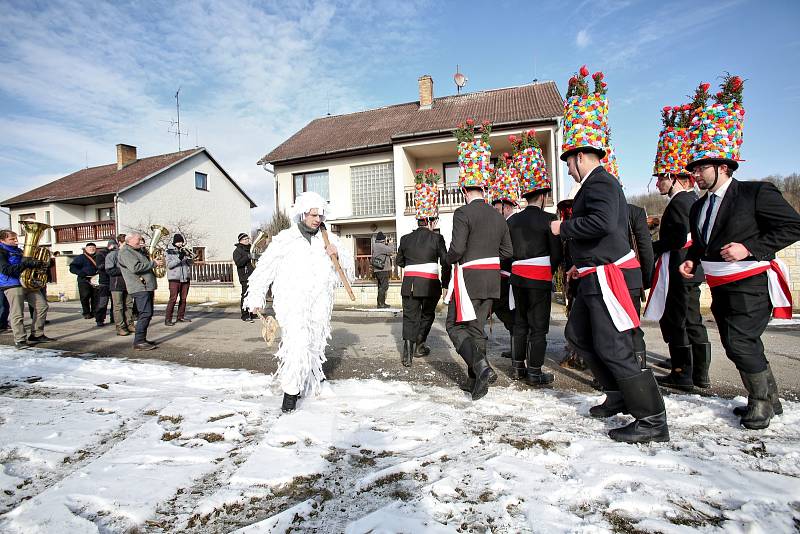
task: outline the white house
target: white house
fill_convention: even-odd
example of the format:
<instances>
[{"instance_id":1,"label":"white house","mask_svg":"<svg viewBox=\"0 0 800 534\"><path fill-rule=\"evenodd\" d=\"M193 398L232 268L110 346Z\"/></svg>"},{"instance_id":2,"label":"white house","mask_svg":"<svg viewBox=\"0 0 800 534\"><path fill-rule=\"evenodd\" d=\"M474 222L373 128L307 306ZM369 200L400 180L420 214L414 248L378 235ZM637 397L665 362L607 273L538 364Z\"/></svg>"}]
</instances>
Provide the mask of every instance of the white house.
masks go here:
<instances>
[{"instance_id":1,"label":"white house","mask_svg":"<svg viewBox=\"0 0 800 534\"><path fill-rule=\"evenodd\" d=\"M566 172L558 157L561 141L560 121L563 115L563 100L554 82L548 81L507 88L433 98L433 81L429 75L419 78L419 100L361 112L317 118L263 157L258 164L273 164L276 180L276 209L289 210L299 192L315 190L331 202L334 218L330 221L331 229L339 233L345 245L351 247L357 261L357 276L366 282L375 232L380 231L392 238L395 247L400 237L416 228L413 204L414 169L432 167L442 174L445 183L440 182L440 230L449 244L453 211L464 202L458 187L457 146L451 132L457 124L471 117L477 121L490 120L494 125L490 141L494 155L513 150L507 136L534 128L554 186L550 206L567 195L570 186L564 184Z\"/></svg>"},{"instance_id":2,"label":"white house","mask_svg":"<svg viewBox=\"0 0 800 534\"><path fill-rule=\"evenodd\" d=\"M62 255L80 254L86 242L94 242L102 248L116 234L148 229L153 224L163 225L172 232L186 233L187 244L192 247L199 260L229 260L238 233L250 231L250 209L257 206L211 154L204 147L138 159L135 146L120 144L117 148L117 163L83 169L2 202L2 206L10 209L12 228L22 235L19 221L30 220L47 223L53 228L46 231L39 243Z\"/></svg>"}]
</instances>

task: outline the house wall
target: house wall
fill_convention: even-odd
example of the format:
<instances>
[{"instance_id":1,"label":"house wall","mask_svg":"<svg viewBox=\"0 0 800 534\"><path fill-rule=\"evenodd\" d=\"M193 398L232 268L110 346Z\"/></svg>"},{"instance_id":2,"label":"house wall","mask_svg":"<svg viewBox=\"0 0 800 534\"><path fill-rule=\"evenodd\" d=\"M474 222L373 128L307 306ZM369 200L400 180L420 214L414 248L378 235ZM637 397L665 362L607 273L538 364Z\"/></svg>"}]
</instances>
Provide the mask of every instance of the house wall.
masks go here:
<instances>
[{"instance_id":1,"label":"house wall","mask_svg":"<svg viewBox=\"0 0 800 534\"><path fill-rule=\"evenodd\" d=\"M191 228L193 235L200 236L187 244L195 247L206 246L206 260L229 260L238 234L250 231L250 203L205 153L201 153L118 195L117 211L118 231L126 233L155 224L165 226L173 233L178 224ZM205 173L208 177L208 191L195 189L195 172Z\"/></svg>"}]
</instances>

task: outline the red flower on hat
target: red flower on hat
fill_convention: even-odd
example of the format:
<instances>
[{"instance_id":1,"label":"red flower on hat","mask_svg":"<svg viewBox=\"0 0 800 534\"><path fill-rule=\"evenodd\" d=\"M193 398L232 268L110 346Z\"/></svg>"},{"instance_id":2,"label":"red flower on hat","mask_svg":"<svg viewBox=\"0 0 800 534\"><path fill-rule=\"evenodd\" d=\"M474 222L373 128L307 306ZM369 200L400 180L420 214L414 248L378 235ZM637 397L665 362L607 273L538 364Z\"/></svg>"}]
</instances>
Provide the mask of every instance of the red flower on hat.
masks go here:
<instances>
[{"instance_id":1,"label":"red flower on hat","mask_svg":"<svg viewBox=\"0 0 800 534\"><path fill-rule=\"evenodd\" d=\"M423 170L421 169L416 169L415 172L415 174L418 174L423 173Z\"/></svg>"},{"instance_id":2,"label":"red flower on hat","mask_svg":"<svg viewBox=\"0 0 800 534\"><path fill-rule=\"evenodd\" d=\"M701 91L705 92L709 90L710 86L710 84L708 83L702 83L700 86Z\"/></svg>"},{"instance_id":3,"label":"red flower on hat","mask_svg":"<svg viewBox=\"0 0 800 534\"><path fill-rule=\"evenodd\" d=\"M732 78L732 86L733 90L737 90L741 88L743 82L741 78L737 76L736 76Z\"/></svg>"},{"instance_id":4,"label":"red flower on hat","mask_svg":"<svg viewBox=\"0 0 800 534\"><path fill-rule=\"evenodd\" d=\"M579 73L580 71L581 76L585 76L584 77L589 75L589 71L585 64L580 69Z\"/></svg>"},{"instance_id":5,"label":"red flower on hat","mask_svg":"<svg viewBox=\"0 0 800 534\"><path fill-rule=\"evenodd\" d=\"M510 135L508 138L509 142L514 143L518 140L517 139L515 135Z\"/></svg>"},{"instance_id":6,"label":"red flower on hat","mask_svg":"<svg viewBox=\"0 0 800 534\"><path fill-rule=\"evenodd\" d=\"M569 85L572 86L576 84L577 82L577 78L574 76L569 79Z\"/></svg>"},{"instance_id":7,"label":"red flower on hat","mask_svg":"<svg viewBox=\"0 0 800 534\"><path fill-rule=\"evenodd\" d=\"M527 135L530 136L534 136L536 132L535 131L534 129L530 129L532 130L528 130Z\"/></svg>"},{"instance_id":8,"label":"red flower on hat","mask_svg":"<svg viewBox=\"0 0 800 534\"><path fill-rule=\"evenodd\" d=\"M667 112L671 111L672 107L670 106L665 106L662 110L663 112Z\"/></svg>"},{"instance_id":9,"label":"red flower on hat","mask_svg":"<svg viewBox=\"0 0 800 534\"><path fill-rule=\"evenodd\" d=\"M474 120L470 119L467 119L466 122L467 126L473 126L474 124Z\"/></svg>"},{"instance_id":10,"label":"red flower on hat","mask_svg":"<svg viewBox=\"0 0 800 534\"><path fill-rule=\"evenodd\" d=\"M685 104L682 106L682 110L687 111L691 110L691 105L689 104Z\"/></svg>"},{"instance_id":11,"label":"red flower on hat","mask_svg":"<svg viewBox=\"0 0 800 534\"><path fill-rule=\"evenodd\" d=\"M601 86L604 88L608 87L607 86L607 83L605 82L601 82Z\"/></svg>"}]
</instances>

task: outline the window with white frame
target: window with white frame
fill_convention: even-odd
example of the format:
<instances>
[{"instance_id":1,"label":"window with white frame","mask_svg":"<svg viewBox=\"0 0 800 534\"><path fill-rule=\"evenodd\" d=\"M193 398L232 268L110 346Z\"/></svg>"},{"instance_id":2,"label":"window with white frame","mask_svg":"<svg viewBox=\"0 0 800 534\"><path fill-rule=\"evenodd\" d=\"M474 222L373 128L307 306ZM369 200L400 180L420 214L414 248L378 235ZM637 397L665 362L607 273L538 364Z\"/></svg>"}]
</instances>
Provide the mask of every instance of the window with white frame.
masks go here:
<instances>
[{"instance_id":1,"label":"window with white frame","mask_svg":"<svg viewBox=\"0 0 800 534\"><path fill-rule=\"evenodd\" d=\"M322 196L326 201L330 201L329 190L329 179L328 170L321 170L312 172L293 174L293 180L294 198L296 199L299 194L309 191L315 192Z\"/></svg>"},{"instance_id":2,"label":"window with white frame","mask_svg":"<svg viewBox=\"0 0 800 534\"><path fill-rule=\"evenodd\" d=\"M354 216L369 216L394 215L395 211L393 162L354 166L350 168L351 176L351 197Z\"/></svg>"}]
</instances>

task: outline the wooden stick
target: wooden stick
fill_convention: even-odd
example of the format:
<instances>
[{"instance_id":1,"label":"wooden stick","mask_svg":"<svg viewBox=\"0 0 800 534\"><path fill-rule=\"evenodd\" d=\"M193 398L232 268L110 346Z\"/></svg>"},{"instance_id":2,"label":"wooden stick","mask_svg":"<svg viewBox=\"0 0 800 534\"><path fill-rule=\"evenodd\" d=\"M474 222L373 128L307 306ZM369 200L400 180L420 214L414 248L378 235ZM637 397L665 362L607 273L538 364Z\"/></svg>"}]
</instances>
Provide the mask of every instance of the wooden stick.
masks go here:
<instances>
[{"instance_id":1,"label":"wooden stick","mask_svg":"<svg viewBox=\"0 0 800 534\"><path fill-rule=\"evenodd\" d=\"M331 255L330 257L345 288L352 302L356 300L353 290L340 264L336 255ZM325 245L327 248L330 244L327 231L323 223L320 227Z\"/></svg>"}]
</instances>

